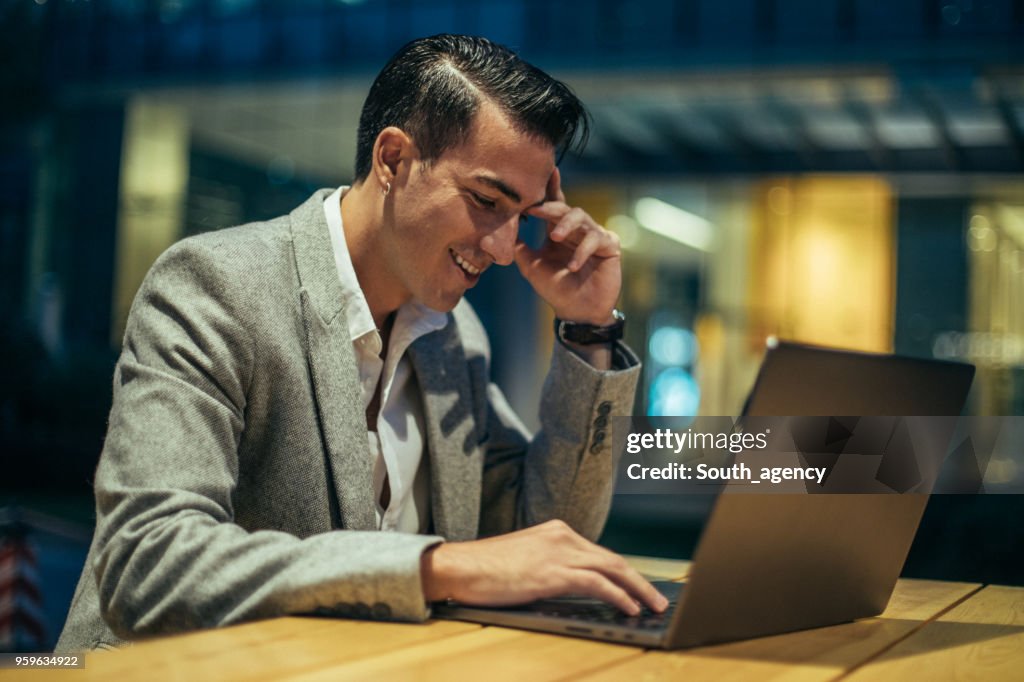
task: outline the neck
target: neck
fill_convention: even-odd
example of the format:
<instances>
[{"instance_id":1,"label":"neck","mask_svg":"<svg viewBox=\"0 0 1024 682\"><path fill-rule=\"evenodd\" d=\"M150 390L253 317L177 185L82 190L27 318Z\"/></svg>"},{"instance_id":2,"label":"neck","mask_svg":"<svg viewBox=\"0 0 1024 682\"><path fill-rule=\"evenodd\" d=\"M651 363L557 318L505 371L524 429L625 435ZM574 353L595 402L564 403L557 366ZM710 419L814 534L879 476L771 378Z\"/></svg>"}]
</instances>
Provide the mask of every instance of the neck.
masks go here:
<instances>
[{"instance_id":1,"label":"neck","mask_svg":"<svg viewBox=\"0 0 1024 682\"><path fill-rule=\"evenodd\" d=\"M348 190L342 198L341 205L342 220L345 239L356 276L377 328L384 329L389 316L410 298L401 285L390 272L384 253L384 245L381 240L384 197L373 183L361 182Z\"/></svg>"}]
</instances>

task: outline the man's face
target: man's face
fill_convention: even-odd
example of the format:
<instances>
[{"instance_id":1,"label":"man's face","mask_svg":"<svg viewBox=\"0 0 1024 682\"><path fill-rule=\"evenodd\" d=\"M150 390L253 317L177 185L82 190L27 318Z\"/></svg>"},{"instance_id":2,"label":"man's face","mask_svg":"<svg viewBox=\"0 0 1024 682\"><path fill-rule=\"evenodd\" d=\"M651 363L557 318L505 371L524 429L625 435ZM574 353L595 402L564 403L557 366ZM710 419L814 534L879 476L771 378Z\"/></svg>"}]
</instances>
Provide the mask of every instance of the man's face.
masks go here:
<instances>
[{"instance_id":1,"label":"man's face","mask_svg":"<svg viewBox=\"0 0 1024 682\"><path fill-rule=\"evenodd\" d=\"M466 142L445 152L427 166L416 155L396 176L391 201L385 201L384 225L381 235L382 256L396 289L393 293L405 300L411 296L434 310L450 311L468 289L475 285L481 274L491 264L510 265L521 220L526 208L544 202L548 181L555 167L552 146L516 130L495 105L484 101L477 114Z\"/></svg>"}]
</instances>

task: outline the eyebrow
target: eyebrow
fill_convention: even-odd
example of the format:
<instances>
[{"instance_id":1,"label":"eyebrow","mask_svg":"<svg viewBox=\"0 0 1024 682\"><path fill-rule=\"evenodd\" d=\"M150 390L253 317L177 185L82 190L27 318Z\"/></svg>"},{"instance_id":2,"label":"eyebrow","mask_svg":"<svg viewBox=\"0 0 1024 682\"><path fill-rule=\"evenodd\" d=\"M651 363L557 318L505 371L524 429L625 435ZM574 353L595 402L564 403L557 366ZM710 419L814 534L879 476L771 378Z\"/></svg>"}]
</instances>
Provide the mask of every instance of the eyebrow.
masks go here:
<instances>
[{"instance_id":1,"label":"eyebrow","mask_svg":"<svg viewBox=\"0 0 1024 682\"><path fill-rule=\"evenodd\" d=\"M520 203L522 199L518 192L499 179L490 176L482 175L477 175L474 179L496 189L504 194L509 198L516 203ZM531 205L536 206L544 204L544 198Z\"/></svg>"}]
</instances>

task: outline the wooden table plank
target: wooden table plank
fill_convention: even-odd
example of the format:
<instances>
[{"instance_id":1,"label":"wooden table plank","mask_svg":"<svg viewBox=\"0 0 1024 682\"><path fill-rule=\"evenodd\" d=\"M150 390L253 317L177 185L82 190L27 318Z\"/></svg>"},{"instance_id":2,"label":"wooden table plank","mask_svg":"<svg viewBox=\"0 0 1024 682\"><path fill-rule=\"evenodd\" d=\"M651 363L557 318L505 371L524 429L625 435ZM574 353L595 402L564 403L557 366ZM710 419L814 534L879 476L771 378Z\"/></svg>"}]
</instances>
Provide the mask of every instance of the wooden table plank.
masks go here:
<instances>
[{"instance_id":1,"label":"wooden table plank","mask_svg":"<svg viewBox=\"0 0 1024 682\"><path fill-rule=\"evenodd\" d=\"M290 682L378 681L415 679L422 682L464 680L495 682L507 680L511 682L541 682L556 680L602 668L620 661L644 656L642 649L579 639L488 626L480 631L362 660L358 662L321 669L317 672L285 678Z\"/></svg>"},{"instance_id":2,"label":"wooden table plank","mask_svg":"<svg viewBox=\"0 0 1024 682\"><path fill-rule=\"evenodd\" d=\"M898 644L845 679L857 682L914 678L925 680L1019 680L1024 678L1024 587L988 586Z\"/></svg>"},{"instance_id":3,"label":"wooden table plank","mask_svg":"<svg viewBox=\"0 0 1024 682\"><path fill-rule=\"evenodd\" d=\"M88 653L85 669L73 673L79 680L297 680L304 682L320 680L467 679L544 681L571 678L595 680L647 679L732 680L763 679L816 681L842 677L852 669L855 682L910 677L950 679L1018 679L1024 667L1024 589L901 579L884 615L834 627L678 652L646 652L641 649L579 639L450 621L415 624L382 623L322 618L282 618L144 642L122 651ZM689 562L629 556L632 565L653 578L677 579L687 573ZM0 671L2 680L67 680L67 670Z\"/></svg>"},{"instance_id":4,"label":"wooden table plank","mask_svg":"<svg viewBox=\"0 0 1024 682\"><path fill-rule=\"evenodd\" d=\"M651 680L684 678L690 680L795 680L813 682L833 679L883 651L922 626L924 622L978 589L981 585L904 579L899 581L888 608L881 616L841 625L721 645L674 652L653 652L582 678L588 680Z\"/></svg>"},{"instance_id":5,"label":"wooden table plank","mask_svg":"<svg viewBox=\"0 0 1024 682\"><path fill-rule=\"evenodd\" d=\"M403 624L321 618L286 617L144 642L118 651L100 651L87 654L84 669L74 671L75 680L188 680L277 680L294 673L318 669L387 652L399 651L404 647L482 630L479 625L450 621L437 621L426 624ZM10 679L67 680L68 671L19 671L22 676ZM5 682L9 671L3 671L2 675Z\"/></svg>"}]
</instances>

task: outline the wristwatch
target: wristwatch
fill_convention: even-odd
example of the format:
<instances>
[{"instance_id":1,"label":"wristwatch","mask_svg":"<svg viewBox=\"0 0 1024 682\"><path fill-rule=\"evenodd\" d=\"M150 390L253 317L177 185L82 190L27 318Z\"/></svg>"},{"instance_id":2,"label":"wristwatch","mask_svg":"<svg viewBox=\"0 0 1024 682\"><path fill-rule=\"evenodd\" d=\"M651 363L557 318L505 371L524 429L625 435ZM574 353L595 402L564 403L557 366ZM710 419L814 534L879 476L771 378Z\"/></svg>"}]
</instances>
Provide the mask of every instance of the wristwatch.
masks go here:
<instances>
[{"instance_id":1,"label":"wristwatch","mask_svg":"<svg viewBox=\"0 0 1024 682\"><path fill-rule=\"evenodd\" d=\"M612 324L603 326L565 321L558 318L554 319L554 330L556 335L561 341L584 345L604 344L616 341L623 337L625 317L621 311L614 309L611 314L615 320Z\"/></svg>"}]
</instances>

